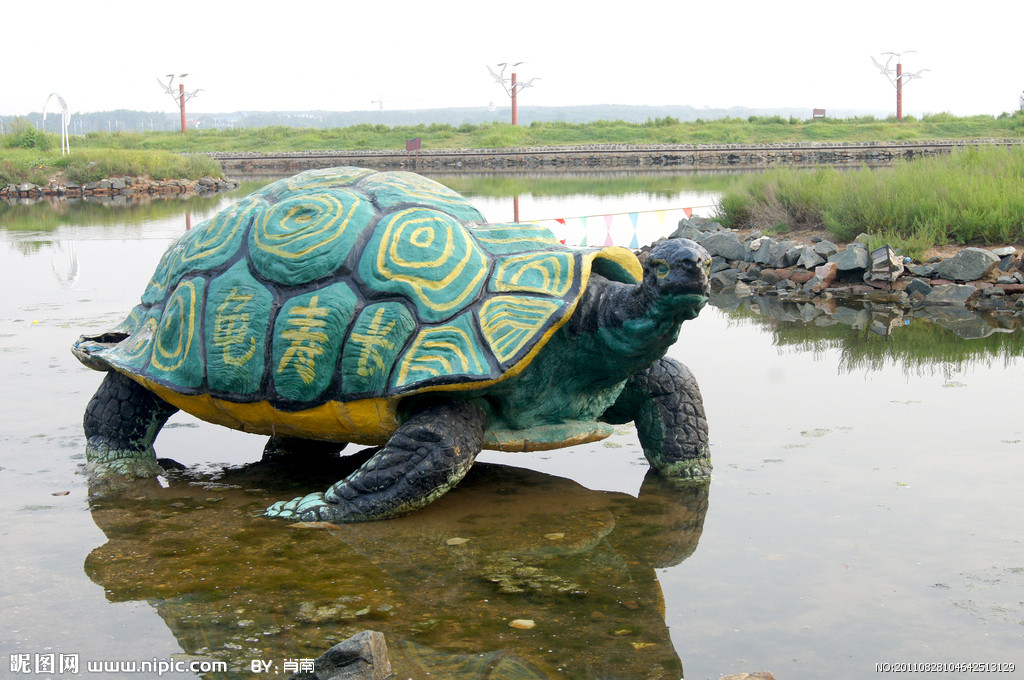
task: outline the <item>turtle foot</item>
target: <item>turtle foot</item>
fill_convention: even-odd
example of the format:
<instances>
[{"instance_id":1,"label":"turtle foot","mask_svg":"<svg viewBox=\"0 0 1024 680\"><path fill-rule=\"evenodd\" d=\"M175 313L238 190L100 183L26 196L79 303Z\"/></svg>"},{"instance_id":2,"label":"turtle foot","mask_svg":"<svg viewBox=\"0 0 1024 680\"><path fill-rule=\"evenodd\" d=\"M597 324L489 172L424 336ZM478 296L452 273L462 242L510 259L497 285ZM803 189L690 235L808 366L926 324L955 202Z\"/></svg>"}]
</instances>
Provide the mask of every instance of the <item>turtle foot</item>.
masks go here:
<instances>
[{"instance_id":1,"label":"turtle foot","mask_svg":"<svg viewBox=\"0 0 1024 680\"><path fill-rule=\"evenodd\" d=\"M687 480L702 481L707 479L711 476L712 468L710 457L701 457L672 461L657 469L658 474L668 479L677 480Z\"/></svg>"},{"instance_id":2,"label":"turtle foot","mask_svg":"<svg viewBox=\"0 0 1024 680\"><path fill-rule=\"evenodd\" d=\"M282 501L275 503L264 512L263 516L268 518L298 521L344 521L342 509L338 503L331 503L325 500L323 493L318 492L286 501Z\"/></svg>"},{"instance_id":3,"label":"turtle foot","mask_svg":"<svg viewBox=\"0 0 1024 680\"><path fill-rule=\"evenodd\" d=\"M86 453L86 473L96 479L118 478L131 479L151 478L164 474L164 470L158 463L151 447L143 450L121 449L105 441L90 440L87 444Z\"/></svg>"}]
</instances>

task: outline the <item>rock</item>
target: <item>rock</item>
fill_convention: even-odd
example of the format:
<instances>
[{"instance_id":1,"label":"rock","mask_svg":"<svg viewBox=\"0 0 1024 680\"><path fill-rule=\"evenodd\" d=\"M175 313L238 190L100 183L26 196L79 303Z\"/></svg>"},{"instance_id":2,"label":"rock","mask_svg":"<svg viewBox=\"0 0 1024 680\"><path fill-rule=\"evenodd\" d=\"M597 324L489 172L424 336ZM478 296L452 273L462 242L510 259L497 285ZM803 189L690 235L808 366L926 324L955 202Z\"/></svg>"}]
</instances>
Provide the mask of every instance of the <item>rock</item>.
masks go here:
<instances>
[{"instance_id":1,"label":"rock","mask_svg":"<svg viewBox=\"0 0 1024 680\"><path fill-rule=\"evenodd\" d=\"M728 260L739 260L744 259L746 253L744 247L740 242L736 232L728 231L718 231L705 235L699 243L712 255L719 255Z\"/></svg>"},{"instance_id":2,"label":"rock","mask_svg":"<svg viewBox=\"0 0 1024 680\"><path fill-rule=\"evenodd\" d=\"M712 274L729 269L731 268L726 259L720 256L714 256L712 259L709 274Z\"/></svg>"},{"instance_id":3,"label":"rock","mask_svg":"<svg viewBox=\"0 0 1024 680\"><path fill-rule=\"evenodd\" d=\"M743 673L733 674L725 676L721 676L720 680L776 680L776 677L770 671L760 671L753 673Z\"/></svg>"},{"instance_id":4,"label":"rock","mask_svg":"<svg viewBox=\"0 0 1024 680\"><path fill-rule=\"evenodd\" d=\"M772 248L774 241L768 237L764 237L751 243L752 251L752 261L757 264L764 265L770 265L772 254ZM753 246L760 244L756 250L753 250Z\"/></svg>"},{"instance_id":5,"label":"rock","mask_svg":"<svg viewBox=\"0 0 1024 680\"><path fill-rule=\"evenodd\" d=\"M736 285L740 271L737 269L728 269L717 272L711 276L712 285L716 287L722 287L724 288Z\"/></svg>"},{"instance_id":6,"label":"rock","mask_svg":"<svg viewBox=\"0 0 1024 680\"><path fill-rule=\"evenodd\" d=\"M833 243L827 240L822 240L814 245L813 251L821 257L826 260L831 256L838 252L838 247Z\"/></svg>"},{"instance_id":7,"label":"rock","mask_svg":"<svg viewBox=\"0 0 1024 680\"><path fill-rule=\"evenodd\" d=\"M384 635L376 631L363 631L332 647L314 661L314 672L302 671L291 676L290 680L385 680L393 676Z\"/></svg>"},{"instance_id":8,"label":"rock","mask_svg":"<svg viewBox=\"0 0 1024 680\"><path fill-rule=\"evenodd\" d=\"M943 284L932 288L931 292L926 295L925 302L926 305L943 305L960 306L965 305L969 298L970 298L978 292L977 288L971 285L951 284Z\"/></svg>"},{"instance_id":9,"label":"rock","mask_svg":"<svg viewBox=\"0 0 1024 680\"><path fill-rule=\"evenodd\" d=\"M791 275L790 280L797 284L805 284L814 277L814 273L811 271L796 271Z\"/></svg>"},{"instance_id":10,"label":"rock","mask_svg":"<svg viewBox=\"0 0 1024 680\"><path fill-rule=\"evenodd\" d=\"M774 269L767 269L762 271L760 276L761 280L771 285L774 285L780 281L781 279Z\"/></svg>"},{"instance_id":11,"label":"rock","mask_svg":"<svg viewBox=\"0 0 1024 680\"><path fill-rule=\"evenodd\" d=\"M796 257L789 259L793 244L792 241L787 240L771 242L768 252L768 259L767 263L770 267L777 268L783 268L793 265L796 261Z\"/></svg>"},{"instance_id":12,"label":"rock","mask_svg":"<svg viewBox=\"0 0 1024 680\"><path fill-rule=\"evenodd\" d=\"M699 242L699 241L707 235L695 226L684 220L680 220L680 226L671 235L672 238L685 238Z\"/></svg>"},{"instance_id":13,"label":"rock","mask_svg":"<svg viewBox=\"0 0 1024 680\"><path fill-rule=\"evenodd\" d=\"M870 265L870 258L868 252L863 248L851 245L828 258L828 263L834 263L839 271L852 271L860 269L867 270Z\"/></svg>"},{"instance_id":14,"label":"rock","mask_svg":"<svg viewBox=\"0 0 1024 680\"><path fill-rule=\"evenodd\" d=\"M838 265L834 262L828 262L815 268L814 275L826 284L831 284L836 277L838 270Z\"/></svg>"},{"instance_id":15,"label":"rock","mask_svg":"<svg viewBox=\"0 0 1024 680\"><path fill-rule=\"evenodd\" d=\"M919 278L913 278L907 285L905 290L909 294L920 293L923 295L927 295L932 292L932 287L929 283Z\"/></svg>"},{"instance_id":16,"label":"rock","mask_svg":"<svg viewBox=\"0 0 1024 680\"><path fill-rule=\"evenodd\" d=\"M801 251L800 255L796 263L797 265L806 269L810 270L824 263L827 260L823 257L812 248L808 248L804 247Z\"/></svg>"},{"instance_id":17,"label":"rock","mask_svg":"<svg viewBox=\"0 0 1024 680\"><path fill-rule=\"evenodd\" d=\"M933 266L925 264L927 265L912 265L907 269L911 274L915 276L929 278L935 275L935 270Z\"/></svg>"},{"instance_id":18,"label":"rock","mask_svg":"<svg viewBox=\"0 0 1024 680\"><path fill-rule=\"evenodd\" d=\"M936 273L939 277L956 281L972 281L980 279L987 275L999 262L999 258L989 250L971 247L962 250L953 257L938 262L935 266Z\"/></svg>"},{"instance_id":19,"label":"rock","mask_svg":"<svg viewBox=\"0 0 1024 680\"><path fill-rule=\"evenodd\" d=\"M1006 246L1004 247L996 248L989 251L998 257L1002 258L1008 256L1012 256L1016 254L1016 249L1012 246Z\"/></svg>"}]
</instances>

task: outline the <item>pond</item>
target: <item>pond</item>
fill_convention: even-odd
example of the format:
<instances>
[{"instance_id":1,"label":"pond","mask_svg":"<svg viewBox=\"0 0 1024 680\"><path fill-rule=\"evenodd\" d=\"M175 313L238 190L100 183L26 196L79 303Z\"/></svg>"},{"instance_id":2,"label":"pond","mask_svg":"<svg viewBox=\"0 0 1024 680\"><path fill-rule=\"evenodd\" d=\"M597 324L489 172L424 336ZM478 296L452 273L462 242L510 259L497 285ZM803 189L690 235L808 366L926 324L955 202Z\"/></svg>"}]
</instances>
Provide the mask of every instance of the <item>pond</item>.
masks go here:
<instances>
[{"instance_id":1,"label":"pond","mask_svg":"<svg viewBox=\"0 0 1024 680\"><path fill-rule=\"evenodd\" d=\"M113 327L137 301L163 250L190 224L197 224L260 183L250 182L236 195L123 208L88 205L0 206L0 261L6 294L0 302L0 361L5 389L0 417L0 571L0 677L59 677L62 661L88 677L156 677L157 673L103 673L103 662L226 662L228 671L164 673L164 677L255 678L265 662L282 678L332 645L365 628L385 633L397 678L717 678L722 674L771 670L779 679L876 676L879 664L1012 664L1013 672L971 674L1015 677L1024 661L1024 524L1020 487L1024 464L1024 425L1015 400L1024 384L1024 336L1010 323L979 322L993 332L964 333L942 319L909 315L895 323L880 310L791 308L718 296L683 332L669 354L687 363L702 383L715 471L709 483L678 488L650 474L632 427L620 427L609 440L558 451L523 454L485 452L460 486L421 512L398 520L325 529L298 529L257 516L267 504L336 482L350 467L348 460L305 459L297 470L258 463L264 440L175 415L157 439L158 454L186 466L158 480L130 484L117 494L91 497L83 475L82 411L102 376L78 364L68 349L79 334ZM517 194L521 219L597 217L597 238L630 239L652 223L605 221L604 216L688 209L709 215L720 180L683 175L602 178L595 184L522 177L507 186L490 177L438 177L471 197L491 221L511 220ZM964 677L949 665L928 677Z\"/></svg>"}]
</instances>

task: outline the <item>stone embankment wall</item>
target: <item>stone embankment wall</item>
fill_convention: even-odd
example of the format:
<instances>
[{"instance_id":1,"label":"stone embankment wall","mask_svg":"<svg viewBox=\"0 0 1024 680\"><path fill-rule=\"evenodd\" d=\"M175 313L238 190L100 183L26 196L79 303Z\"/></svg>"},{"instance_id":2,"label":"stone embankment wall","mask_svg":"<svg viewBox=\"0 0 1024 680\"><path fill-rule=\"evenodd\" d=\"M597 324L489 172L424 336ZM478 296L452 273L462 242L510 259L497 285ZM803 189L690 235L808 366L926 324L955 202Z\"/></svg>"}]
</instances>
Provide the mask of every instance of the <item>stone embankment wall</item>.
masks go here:
<instances>
[{"instance_id":1,"label":"stone embankment wall","mask_svg":"<svg viewBox=\"0 0 1024 680\"><path fill-rule=\"evenodd\" d=\"M108 198L112 197L139 198L158 196L170 196L178 194L203 194L234 189L238 187L238 181L206 177L196 180L177 179L169 180L155 180L137 177L118 177L80 184L71 182L61 184L56 182L43 186L30 183L0 185L0 199L14 200L19 199L36 200L49 197L62 198Z\"/></svg>"},{"instance_id":2,"label":"stone embankment wall","mask_svg":"<svg viewBox=\"0 0 1024 680\"><path fill-rule=\"evenodd\" d=\"M993 140L962 142L941 141L894 143L814 143L751 145L598 145L522 148L422 150L417 154L396 150L370 151L320 151L265 153L207 153L209 157L219 160L226 172L281 174L309 169L348 165L390 170L394 169L463 172L467 171L580 170L648 170L671 169L698 170L752 170L776 166L851 165L884 165L901 158L907 159L947 153L954 149L975 145L1011 146L1021 144L1024 140Z\"/></svg>"},{"instance_id":3,"label":"stone embankment wall","mask_svg":"<svg viewBox=\"0 0 1024 680\"><path fill-rule=\"evenodd\" d=\"M696 240L712 255L711 280L713 289L731 291L739 298L758 295L771 295L783 300L803 302L824 298L869 301L892 304L905 309L933 306L951 306L998 312L1017 313L1024 309L1024 260L1013 246L993 249L966 247L952 257L921 262L885 258L885 269L880 271L862 238L842 248L822 238L811 244L801 244L782 238L773 238L756 231L744 233L724 228L718 222L695 217L682 221L672 236Z\"/></svg>"}]
</instances>

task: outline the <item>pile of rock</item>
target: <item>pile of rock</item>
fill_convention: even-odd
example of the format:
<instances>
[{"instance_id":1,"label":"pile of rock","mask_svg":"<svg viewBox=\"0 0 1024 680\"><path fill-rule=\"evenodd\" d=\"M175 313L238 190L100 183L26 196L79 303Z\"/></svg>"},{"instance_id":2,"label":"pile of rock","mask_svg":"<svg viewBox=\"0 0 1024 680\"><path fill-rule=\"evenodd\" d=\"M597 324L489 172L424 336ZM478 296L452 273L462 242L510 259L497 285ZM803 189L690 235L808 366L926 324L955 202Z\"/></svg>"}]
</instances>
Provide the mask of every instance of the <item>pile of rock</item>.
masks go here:
<instances>
[{"instance_id":1,"label":"pile of rock","mask_svg":"<svg viewBox=\"0 0 1024 680\"><path fill-rule=\"evenodd\" d=\"M37 200L44 198L77 198L125 196L164 196L180 194L203 194L236 189L240 184L235 180L206 177L195 180L184 179L154 180L147 177L115 177L81 184L72 182L60 183L54 181L44 186L28 183L0 185L0 199L12 200L16 199Z\"/></svg>"},{"instance_id":2,"label":"pile of rock","mask_svg":"<svg viewBox=\"0 0 1024 680\"><path fill-rule=\"evenodd\" d=\"M809 300L816 297L861 298L900 304L906 307L940 305L953 305L979 309L1024 310L1024 264L1013 246L991 250L971 247L962 249L953 257L918 264L894 255L889 247L869 251L865 234L843 248L827 240L816 238L809 245L767 236L758 231L742 234L705 218L694 217L681 221L672 236L692 239L702 245L712 256L711 278L713 290L731 290L740 298L752 295L776 295L794 301Z\"/></svg>"}]
</instances>

